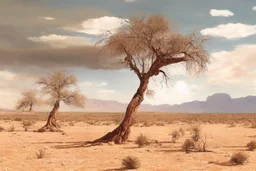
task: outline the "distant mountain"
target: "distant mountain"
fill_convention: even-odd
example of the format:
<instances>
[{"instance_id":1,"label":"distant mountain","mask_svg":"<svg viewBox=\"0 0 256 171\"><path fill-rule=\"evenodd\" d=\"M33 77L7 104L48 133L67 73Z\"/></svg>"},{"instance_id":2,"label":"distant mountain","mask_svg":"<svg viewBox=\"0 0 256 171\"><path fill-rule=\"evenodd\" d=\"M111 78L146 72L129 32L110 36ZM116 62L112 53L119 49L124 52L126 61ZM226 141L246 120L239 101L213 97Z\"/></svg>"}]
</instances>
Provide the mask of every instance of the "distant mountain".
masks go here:
<instances>
[{"instance_id":1,"label":"distant mountain","mask_svg":"<svg viewBox=\"0 0 256 171\"><path fill-rule=\"evenodd\" d=\"M0 112L11 111L13 110L8 109L0 108Z\"/></svg>"},{"instance_id":2,"label":"distant mountain","mask_svg":"<svg viewBox=\"0 0 256 171\"><path fill-rule=\"evenodd\" d=\"M180 104L176 105L167 105L169 104L158 105L142 104L139 109L139 111L150 112L166 112L189 113L256 113L256 96L250 96L238 98L231 98L230 95L223 93L218 93L207 97L206 101L193 101ZM89 99L86 104L85 111L90 112L125 112L127 104L122 103L115 101L102 100L94 99Z\"/></svg>"}]
</instances>

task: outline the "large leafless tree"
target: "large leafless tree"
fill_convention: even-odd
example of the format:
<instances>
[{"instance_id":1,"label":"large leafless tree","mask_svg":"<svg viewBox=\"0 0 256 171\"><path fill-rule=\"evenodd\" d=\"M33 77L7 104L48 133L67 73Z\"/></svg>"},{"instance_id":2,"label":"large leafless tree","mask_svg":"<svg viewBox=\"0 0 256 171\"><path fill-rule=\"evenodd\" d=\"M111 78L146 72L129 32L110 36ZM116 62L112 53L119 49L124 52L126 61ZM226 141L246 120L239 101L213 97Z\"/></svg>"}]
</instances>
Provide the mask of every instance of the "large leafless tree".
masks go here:
<instances>
[{"instance_id":1,"label":"large leafless tree","mask_svg":"<svg viewBox=\"0 0 256 171\"><path fill-rule=\"evenodd\" d=\"M37 98L37 94L36 90L29 90L25 91L21 93L21 97L17 102L16 106L16 110L21 110L22 112L27 108L28 108L28 112L31 112L32 111L34 106L39 104L39 99Z\"/></svg>"},{"instance_id":2,"label":"large leafless tree","mask_svg":"<svg viewBox=\"0 0 256 171\"><path fill-rule=\"evenodd\" d=\"M49 115L46 125L40 129L39 128L39 132L50 131L59 131L58 127L56 123L56 115L58 111L60 106L60 102L64 102L65 104L80 107L84 107L86 97L80 93L77 86L77 79L75 76L66 74L67 73L59 71L51 74L47 77L43 78L40 78L36 83L42 86L42 92L43 94L48 96L49 98L46 102L51 105L53 106L53 108Z\"/></svg>"},{"instance_id":3,"label":"large leafless tree","mask_svg":"<svg viewBox=\"0 0 256 171\"><path fill-rule=\"evenodd\" d=\"M146 17L136 17L131 19L117 32L113 34L104 41L104 48L110 52L113 56L123 57L123 61L127 66L130 69L136 74L140 82L139 86L127 107L124 118L118 127L104 136L94 141L95 142L108 142L112 141L116 143L121 143L127 140L130 132L131 121L132 121L134 114L142 102L149 83L150 78L162 74L164 79L168 81L168 73L165 72L165 67L174 64L181 63L185 65L185 67L189 73L199 73L205 70L209 61L209 56L203 46L203 44L206 39L202 36L196 34L184 35L175 32L166 18L162 16L150 16Z\"/></svg>"}]
</instances>

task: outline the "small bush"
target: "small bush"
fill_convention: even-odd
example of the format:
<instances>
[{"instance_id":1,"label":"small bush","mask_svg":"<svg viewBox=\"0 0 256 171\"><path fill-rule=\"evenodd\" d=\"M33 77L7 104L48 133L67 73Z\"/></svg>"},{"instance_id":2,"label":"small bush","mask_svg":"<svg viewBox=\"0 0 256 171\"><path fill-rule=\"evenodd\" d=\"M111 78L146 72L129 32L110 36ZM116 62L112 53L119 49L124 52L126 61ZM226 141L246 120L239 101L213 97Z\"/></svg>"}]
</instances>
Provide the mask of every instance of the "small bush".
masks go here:
<instances>
[{"instance_id":1,"label":"small bush","mask_svg":"<svg viewBox=\"0 0 256 171\"><path fill-rule=\"evenodd\" d=\"M22 121L22 118L14 118L14 121Z\"/></svg>"},{"instance_id":2,"label":"small bush","mask_svg":"<svg viewBox=\"0 0 256 171\"><path fill-rule=\"evenodd\" d=\"M185 130L182 128L180 128L179 131L181 136L183 137L185 134Z\"/></svg>"},{"instance_id":3,"label":"small bush","mask_svg":"<svg viewBox=\"0 0 256 171\"><path fill-rule=\"evenodd\" d=\"M40 149L37 153L36 151L37 158L40 159L44 158L46 153L46 150L44 149Z\"/></svg>"},{"instance_id":4,"label":"small bush","mask_svg":"<svg viewBox=\"0 0 256 171\"><path fill-rule=\"evenodd\" d=\"M186 153L190 153L193 148L194 150L195 145L193 140L189 139L186 139L183 145L182 146L182 150L186 152Z\"/></svg>"},{"instance_id":5,"label":"small bush","mask_svg":"<svg viewBox=\"0 0 256 171\"><path fill-rule=\"evenodd\" d=\"M252 151L256 149L256 141L251 141L247 144L248 150Z\"/></svg>"},{"instance_id":6,"label":"small bush","mask_svg":"<svg viewBox=\"0 0 256 171\"><path fill-rule=\"evenodd\" d=\"M139 145L137 146L139 147L143 147L149 145L150 143L147 137L142 134L140 134L139 138L138 136L135 142L135 144Z\"/></svg>"},{"instance_id":7,"label":"small bush","mask_svg":"<svg viewBox=\"0 0 256 171\"><path fill-rule=\"evenodd\" d=\"M122 167L125 169L138 169L140 166L140 162L138 158L130 156L125 157L122 161Z\"/></svg>"},{"instance_id":8,"label":"small bush","mask_svg":"<svg viewBox=\"0 0 256 171\"><path fill-rule=\"evenodd\" d=\"M255 121L251 123L251 128L256 128L256 122Z\"/></svg>"},{"instance_id":9,"label":"small bush","mask_svg":"<svg viewBox=\"0 0 256 171\"><path fill-rule=\"evenodd\" d=\"M4 127L0 126L0 132L3 131L4 131Z\"/></svg>"},{"instance_id":10,"label":"small bush","mask_svg":"<svg viewBox=\"0 0 256 171\"><path fill-rule=\"evenodd\" d=\"M198 141L200 139L201 133L201 129L199 125L196 125L192 126L191 130L192 138L194 141Z\"/></svg>"},{"instance_id":11,"label":"small bush","mask_svg":"<svg viewBox=\"0 0 256 171\"><path fill-rule=\"evenodd\" d=\"M235 165L243 165L246 161L247 163L248 158L249 157L245 154L241 152L240 152L233 154L230 160L231 163Z\"/></svg>"},{"instance_id":12,"label":"small bush","mask_svg":"<svg viewBox=\"0 0 256 171\"><path fill-rule=\"evenodd\" d=\"M69 126L74 126L76 124L73 122L69 122Z\"/></svg>"},{"instance_id":13,"label":"small bush","mask_svg":"<svg viewBox=\"0 0 256 171\"><path fill-rule=\"evenodd\" d=\"M11 126L8 128L8 132L14 132L15 130L15 128L13 124L12 126Z\"/></svg>"},{"instance_id":14,"label":"small bush","mask_svg":"<svg viewBox=\"0 0 256 171\"><path fill-rule=\"evenodd\" d=\"M180 132L176 130L174 130L174 132L173 130L171 134L172 136L172 142L175 143L180 137Z\"/></svg>"}]
</instances>

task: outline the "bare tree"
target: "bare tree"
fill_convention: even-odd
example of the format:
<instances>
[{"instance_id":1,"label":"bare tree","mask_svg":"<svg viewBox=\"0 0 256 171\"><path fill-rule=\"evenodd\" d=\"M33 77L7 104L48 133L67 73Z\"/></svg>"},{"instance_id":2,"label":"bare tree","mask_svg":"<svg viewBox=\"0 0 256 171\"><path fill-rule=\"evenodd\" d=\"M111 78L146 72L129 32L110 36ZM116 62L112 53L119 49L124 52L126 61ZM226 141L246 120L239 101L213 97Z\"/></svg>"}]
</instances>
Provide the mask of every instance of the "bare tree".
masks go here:
<instances>
[{"instance_id":1,"label":"bare tree","mask_svg":"<svg viewBox=\"0 0 256 171\"><path fill-rule=\"evenodd\" d=\"M80 107L84 107L86 97L81 94L80 93L77 86L77 79L76 77L72 75L68 75L64 72L59 71L51 74L48 77L44 78L40 78L36 83L42 86L42 93L49 96L49 99L46 101L48 104L53 106L53 108L49 115L46 125L40 129L39 128L39 132L43 132L48 130L51 131L59 131L58 127L56 123L56 115L58 111L60 106L60 102L64 102L65 104Z\"/></svg>"},{"instance_id":2,"label":"bare tree","mask_svg":"<svg viewBox=\"0 0 256 171\"><path fill-rule=\"evenodd\" d=\"M123 57L124 64L136 74L140 82L139 86L127 107L124 119L123 120L118 127L104 136L94 141L95 142L108 142L112 141L116 143L121 143L127 140L130 132L131 121L132 121L134 114L139 106L142 102L149 83L150 78L162 74L165 81L169 79L168 75L164 69L165 67L173 64L182 63L185 65L186 69L189 73L197 74L205 70L209 61L209 56L203 46L203 42L207 39L204 37L196 34L184 35L177 33L170 27L167 19L162 16L149 16L147 17L135 17L126 22L121 29L104 40L104 48L114 56Z\"/></svg>"},{"instance_id":3,"label":"bare tree","mask_svg":"<svg viewBox=\"0 0 256 171\"><path fill-rule=\"evenodd\" d=\"M17 101L16 110L21 110L23 112L27 107L28 109L28 111L31 112L33 108L34 105L38 105L39 103L39 101L37 97L37 93L36 90L29 90L25 91L21 93L22 97Z\"/></svg>"}]
</instances>

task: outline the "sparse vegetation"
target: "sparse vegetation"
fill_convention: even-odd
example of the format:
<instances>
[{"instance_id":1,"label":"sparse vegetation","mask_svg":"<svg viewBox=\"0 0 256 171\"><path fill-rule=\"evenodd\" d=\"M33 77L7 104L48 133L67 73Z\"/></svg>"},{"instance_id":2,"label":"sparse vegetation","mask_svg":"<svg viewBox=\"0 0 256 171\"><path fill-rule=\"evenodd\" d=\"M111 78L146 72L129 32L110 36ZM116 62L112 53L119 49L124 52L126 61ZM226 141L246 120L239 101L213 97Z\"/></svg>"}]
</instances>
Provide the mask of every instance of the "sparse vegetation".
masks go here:
<instances>
[{"instance_id":1,"label":"sparse vegetation","mask_svg":"<svg viewBox=\"0 0 256 171\"><path fill-rule=\"evenodd\" d=\"M185 134L185 130L182 128L180 128L179 131L181 136L183 137Z\"/></svg>"},{"instance_id":2,"label":"sparse vegetation","mask_svg":"<svg viewBox=\"0 0 256 171\"><path fill-rule=\"evenodd\" d=\"M191 139L186 139L182 146L182 150L186 152L186 153L190 153L193 148L194 150L195 145L194 141Z\"/></svg>"},{"instance_id":3,"label":"sparse vegetation","mask_svg":"<svg viewBox=\"0 0 256 171\"><path fill-rule=\"evenodd\" d=\"M34 123L35 125L35 122L27 120L24 120L22 123L23 127L25 130L26 132L30 126L31 127Z\"/></svg>"},{"instance_id":4,"label":"sparse vegetation","mask_svg":"<svg viewBox=\"0 0 256 171\"><path fill-rule=\"evenodd\" d=\"M38 159L43 159L44 158L46 154L46 150L44 149L40 149L40 150L36 152L36 155Z\"/></svg>"},{"instance_id":5,"label":"sparse vegetation","mask_svg":"<svg viewBox=\"0 0 256 171\"><path fill-rule=\"evenodd\" d=\"M171 134L172 138L172 142L175 143L180 137L181 136L179 131L175 130L174 131L173 130Z\"/></svg>"},{"instance_id":6,"label":"sparse vegetation","mask_svg":"<svg viewBox=\"0 0 256 171\"><path fill-rule=\"evenodd\" d=\"M252 129L256 128L256 121L255 121L251 123L251 128L254 128Z\"/></svg>"},{"instance_id":7,"label":"sparse vegetation","mask_svg":"<svg viewBox=\"0 0 256 171\"><path fill-rule=\"evenodd\" d=\"M135 142L136 145L137 143L138 147L143 147L149 145L150 143L148 139L145 135L141 134L139 135L141 136L138 136Z\"/></svg>"},{"instance_id":8,"label":"sparse vegetation","mask_svg":"<svg viewBox=\"0 0 256 171\"><path fill-rule=\"evenodd\" d=\"M198 141L200 139L201 133L201 129L199 125L193 125L191 128L192 139L195 141Z\"/></svg>"},{"instance_id":9,"label":"sparse vegetation","mask_svg":"<svg viewBox=\"0 0 256 171\"><path fill-rule=\"evenodd\" d=\"M255 140L253 141L249 141L251 142L247 143L248 150L253 151L256 149L256 141Z\"/></svg>"},{"instance_id":10,"label":"sparse vegetation","mask_svg":"<svg viewBox=\"0 0 256 171\"><path fill-rule=\"evenodd\" d=\"M5 130L4 127L0 126L0 132L1 132Z\"/></svg>"},{"instance_id":11,"label":"sparse vegetation","mask_svg":"<svg viewBox=\"0 0 256 171\"><path fill-rule=\"evenodd\" d=\"M122 161L122 165L123 169L136 169L140 168L141 165L139 159L135 157L131 156L129 156L125 157Z\"/></svg>"},{"instance_id":12,"label":"sparse vegetation","mask_svg":"<svg viewBox=\"0 0 256 171\"><path fill-rule=\"evenodd\" d=\"M8 128L8 132L14 132L15 130L15 126L13 125Z\"/></svg>"},{"instance_id":13,"label":"sparse vegetation","mask_svg":"<svg viewBox=\"0 0 256 171\"><path fill-rule=\"evenodd\" d=\"M13 121L22 121L22 118L18 117L13 119L15 120Z\"/></svg>"},{"instance_id":14,"label":"sparse vegetation","mask_svg":"<svg viewBox=\"0 0 256 171\"><path fill-rule=\"evenodd\" d=\"M69 126L74 126L76 124L73 122L69 122Z\"/></svg>"},{"instance_id":15,"label":"sparse vegetation","mask_svg":"<svg viewBox=\"0 0 256 171\"><path fill-rule=\"evenodd\" d=\"M230 160L231 164L236 165L242 165L247 162L248 158L248 157L245 153L241 152L239 152L234 154L233 154Z\"/></svg>"}]
</instances>

